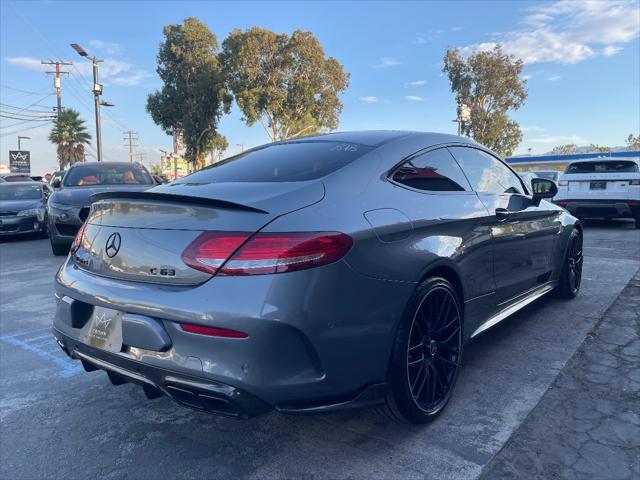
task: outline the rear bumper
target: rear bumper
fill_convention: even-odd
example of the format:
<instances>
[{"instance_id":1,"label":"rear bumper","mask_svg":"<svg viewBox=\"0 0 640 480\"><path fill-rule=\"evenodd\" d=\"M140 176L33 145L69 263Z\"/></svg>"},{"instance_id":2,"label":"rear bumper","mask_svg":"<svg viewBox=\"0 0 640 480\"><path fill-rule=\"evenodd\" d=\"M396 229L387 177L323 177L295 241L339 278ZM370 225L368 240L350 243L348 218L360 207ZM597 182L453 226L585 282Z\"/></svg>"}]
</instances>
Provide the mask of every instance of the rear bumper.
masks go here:
<instances>
[{"instance_id":1,"label":"rear bumper","mask_svg":"<svg viewBox=\"0 0 640 480\"><path fill-rule=\"evenodd\" d=\"M624 200L611 200L607 199L603 200L579 199L564 199L562 200L553 200L558 204L562 206L569 211L572 215L580 217L586 217L590 216L612 218L634 218L640 211L640 200L636 201Z\"/></svg>"},{"instance_id":2,"label":"rear bumper","mask_svg":"<svg viewBox=\"0 0 640 480\"><path fill-rule=\"evenodd\" d=\"M270 276L215 278L196 287L180 287L114 280L89 273L77 268L68 258L57 275L56 292L59 302L54 324L55 334L71 356L92 363L84 354L110 364L92 366L109 371L113 364L126 371L116 373L138 383L145 381L125 373L132 372L148 380L149 387L168 395L183 405L241 417L252 416L269 407L288 413L313 413L376 405L381 402L394 333L414 284L371 279L352 271L346 263L340 262L315 269ZM116 309L127 316L156 326L169 340L156 346L144 343L155 334L130 335L123 329L123 349L114 354L86 344L86 325L72 325L64 311L66 302ZM244 339L217 338L182 331L180 322L242 331L249 335ZM233 407L231 413L215 411L209 398L197 399L203 395L221 396ZM185 394L175 379L198 384ZM236 402L238 396L252 399L247 406Z\"/></svg>"}]
</instances>

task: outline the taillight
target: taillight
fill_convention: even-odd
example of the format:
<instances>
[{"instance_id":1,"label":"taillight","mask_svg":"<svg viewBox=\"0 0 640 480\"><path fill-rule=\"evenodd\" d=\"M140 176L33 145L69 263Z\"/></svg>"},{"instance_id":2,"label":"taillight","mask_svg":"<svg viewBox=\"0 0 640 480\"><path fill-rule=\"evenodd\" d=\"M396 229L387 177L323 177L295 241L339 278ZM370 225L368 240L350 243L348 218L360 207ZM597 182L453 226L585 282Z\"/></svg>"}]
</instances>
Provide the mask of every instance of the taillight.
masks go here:
<instances>
[{"instance_id":1,"label":"taillight","mask_svg":"<svg viewBox=\"0 0 640 480\"><path fill-rule=\"evenodd\" d=\"M625 202L627 203L627 205L631 207L640 206L640 201L634 200L629 200Z\"/></svg>"},{"instance_id":2,"label":"taillight","mask_svg":"<svg viewBox=\"0 0 640 480\"><path fill-rule=\"evenodd\" d=\"M182 255L183 262L192 267L208 273L231 276L256 275L282 273L311 268L335 262L344 256L353 244L351 237L342 233L334 232L261 232L248 239L251 234L246 232L205 232L190 244Z\"/></svg>"},{"instance_id":3,"label":"taillight","mask_svg":"<svg viewBox=\"0 0 640 480\"><path fill-rule=\"evenodd\" d=\"M351 237L342 233L332 232L315 232L269 233L265 232L256 234L245 244L225 263L220 272L223 275L253 275L281 273L311 268L332 263L340 259L349 251L353 242Z\"/></svg>"},{"instance_id":4,"label":"taillight","mask_svg":"<svg viewBox=\"0 0 640 480\"><path fill-rule=\"evenodd\" d=\"M88 223L84 223L78 231L70 248L70 253L72 254L74 253L80 248L84 234L85 231Z\"/></svg>"},{"instance_id":5,"label":"taillight","mask_svg":"<svg viewBox=\"0 0 640 480\"><path fill-rule=\"evenodd\" d=\"M209 336L228 338L248 338L248 334L239 331L228 329L212 327L197 325L193 324L181 323L180 325L181 329L187 332L192 333Z\"/></svg>"},{"instance_id":6,"label":"taillight","mask_svg":"<svg viewBox=\"0 0 640 480\"><path fill-rule=\"evenodd\" d=\"M636 180L631 180L629 181L629 185L640 185L640 179Z\"/></svg>"},{"instance_id":7,"label":"taillight","mask_svg":"<svg viewBox=\"0 0 640 480\"><path fill-rule=\"evenodd\" d=\"M564 207L564 206L568 205L569 201L567 200L561 200L557 201L557 204Z\"/></svg>"},{"instance_id":8,"label":"taillight","mask_svg":"<svg viewBox=\"0 0 640 480\"><path fill-rule=\"evenodd\" d=\"M192 268L202 271L206 273L215 274L223 263L252 235L247 232L220 232L210 231L201 233L185 250L181 256L183 262Z\"/></svg>"}]
</instances>

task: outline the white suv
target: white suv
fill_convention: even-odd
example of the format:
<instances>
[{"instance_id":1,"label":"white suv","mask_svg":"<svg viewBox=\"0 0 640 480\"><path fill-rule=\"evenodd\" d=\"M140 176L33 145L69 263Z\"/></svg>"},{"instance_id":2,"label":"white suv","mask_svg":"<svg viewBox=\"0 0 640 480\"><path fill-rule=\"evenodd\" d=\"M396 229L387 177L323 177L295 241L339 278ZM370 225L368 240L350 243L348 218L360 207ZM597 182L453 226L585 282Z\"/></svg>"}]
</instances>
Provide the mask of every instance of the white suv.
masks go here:
<instances>
[{"instance_id":1,"label":"white suv","mask_svg":"<svg viewBox=\"0 0 640 480\"><path fill-rule=\"evenodd\" d=\"M635 158L616 159L612 158L598 158L591 160L583 160L571 162L560 177L558 183L558 193L554 198L554 202L567 209L576 217L634 218L636 227L640 229L640 176L639 159Z\"/></svg>"}]
</instances>

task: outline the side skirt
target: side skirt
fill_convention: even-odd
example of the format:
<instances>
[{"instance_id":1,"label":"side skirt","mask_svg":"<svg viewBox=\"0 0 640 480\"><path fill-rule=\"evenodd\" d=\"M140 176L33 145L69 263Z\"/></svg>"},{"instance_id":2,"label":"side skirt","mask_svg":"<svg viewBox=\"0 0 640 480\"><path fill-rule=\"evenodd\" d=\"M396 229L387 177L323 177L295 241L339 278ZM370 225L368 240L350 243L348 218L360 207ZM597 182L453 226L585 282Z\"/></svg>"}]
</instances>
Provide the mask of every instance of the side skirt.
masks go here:
<instances>
[{"instance_id":1,"label":"side skirt","mask_svg":"<svg viewBox=\"0 0 640 480\"><path fill-rule=\"evenodd\" d=\"M555 288L555 282L549 282L526 294L522 297L499 311L478 327L471 335L472 338L492 327L498 323L541 297Z\"/></svg>"}]
</instances>

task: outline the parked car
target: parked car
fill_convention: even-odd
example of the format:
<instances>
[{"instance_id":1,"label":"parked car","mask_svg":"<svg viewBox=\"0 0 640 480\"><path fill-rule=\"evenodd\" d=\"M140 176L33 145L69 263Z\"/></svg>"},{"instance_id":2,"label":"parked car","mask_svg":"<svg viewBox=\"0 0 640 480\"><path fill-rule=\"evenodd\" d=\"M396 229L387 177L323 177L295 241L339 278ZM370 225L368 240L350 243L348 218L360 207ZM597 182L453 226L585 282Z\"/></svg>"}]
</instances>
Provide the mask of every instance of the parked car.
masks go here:
<instances>
[{"instance_id":1,"label":"parked car","mask_svg":"<svg viewBox=\"0 0 640 480\"><path fill-rule=\"evenodd\" d=\"M553 181L557 184L559 180L560 172L561 171L555 170L539 170L537 171L530 171L538 177L541 178L545 178Z\"/></svg>"},{"instance_id":2,"label":"parked car","mask_svg":"<svg viewBox=\"0 0 640 480\"><path fill-rule=\"evenodd\" d=\"M26 174L14 173L8 173L10 174L6 174L2 177L4 181L9 182L32 182L34 181L30 176Z\"/></svg>"},{"instance_id":3,"label":"parked car","mask_svg":"<svg viewBox=\"0 0 640 480\"><path fill-rule=\"evenodd\" d=\"M17 182L1 182L0 187L0 236L32 233L36 233L47 236L47 220L46 207L47 199L50 193L49 187L45 183L31 181Z\"/></svg>"},{"instance_id":4,"label":"parked car","mask_svg":"<svg viewBox=\"0 0 640 480\"><path fill-rule=\"evenodd\" d=\"M543 178L533 181L548 193L533 195L514 172L497 155L467 138L440 134L399 132L338 133L275 143L249 150L168 184L143 192L105 192L94 196L91 212L56 277L57 310L53 332L62 349L89 370L104 369L113 383L140 383L149 399L165 394L183 405L226 416L249 417L275 408L284 413L315 413L378 405L400 420L421 423L436 417L452 397L466 342L547 293L570 299L579 292L582 267L582 228L578 220L547 199L555 194L555 183Z\"/></svg>"},{"instance_id":5,"label":"parked car","mask_svg":"<svg viewBox=\"0 0 640 480\"><path fill-rule=\"evenodd\" d=\"M555 199L556 203L564 207L574 215L580 218L590 217L607 218L634 218L636 228L640 228L640 176L639 159L598 158L594 160L583 160L571 162L559 179L558 193Z\"/></svg>"},{"instance_id":6,"label":"parked car","mask_svg":"<svg viewBox=\"0 0 640 480\"><path fill-rule=\"evenodd\" d=\"M137 163L123 162L87 162L73 165L69 168L60 182L52 182L52 186L59 189L50 196L48 203L49 233L52 251L56 255L66 255L76 234L88 216L90 203L89 199L94 193L120 191L133 192L145 190L157 184L143 166Z\"/></svg>"}]
</instances>

